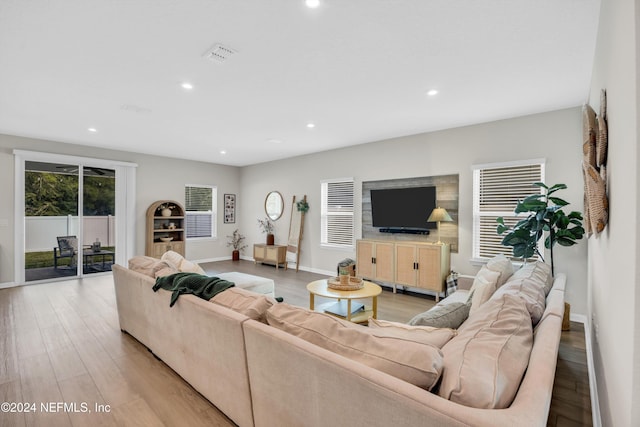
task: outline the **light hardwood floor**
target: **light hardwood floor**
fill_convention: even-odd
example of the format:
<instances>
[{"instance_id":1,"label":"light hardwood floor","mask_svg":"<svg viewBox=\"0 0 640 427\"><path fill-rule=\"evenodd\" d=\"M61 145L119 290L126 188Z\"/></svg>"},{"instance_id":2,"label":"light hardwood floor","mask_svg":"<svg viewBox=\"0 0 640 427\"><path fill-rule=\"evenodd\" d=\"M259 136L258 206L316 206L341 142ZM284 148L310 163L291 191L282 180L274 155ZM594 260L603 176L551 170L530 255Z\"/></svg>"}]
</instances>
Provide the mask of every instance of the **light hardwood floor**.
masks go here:
<instances>
[{"instance_id":1,"label":"light hardwood floor","mask_svg":"<svg viewBox=\"0 0 640 427\"><path fill-rule=\"evenodd\" d=\"M113 284L111 274L74 280L0 290L0 402L36 403L35 412L0 412L0 426L126 426L233 426L232 422L194 390L169 368L150 354L145 347L119 329ZM592 425L583 330L580 324L572 323L572 330L563 333L548 426ZM291 304L307 307L309 302L305 284L324 276L306 272L278 269L245 261L225 261L202 265L208 273L237 271L273 278L276 283L276 293ZM434 305L433 299L385 291L379 298L378 318L403 322Z\"/></svg>"}]
</instances>

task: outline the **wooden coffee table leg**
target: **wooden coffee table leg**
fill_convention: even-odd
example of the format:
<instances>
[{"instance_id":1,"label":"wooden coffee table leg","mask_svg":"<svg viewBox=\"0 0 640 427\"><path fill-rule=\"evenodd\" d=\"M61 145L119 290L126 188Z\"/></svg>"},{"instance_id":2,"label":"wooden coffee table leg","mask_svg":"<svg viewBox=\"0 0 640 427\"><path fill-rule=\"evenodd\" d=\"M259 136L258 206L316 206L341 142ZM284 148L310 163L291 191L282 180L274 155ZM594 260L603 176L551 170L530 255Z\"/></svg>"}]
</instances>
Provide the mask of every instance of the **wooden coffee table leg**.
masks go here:
<instances>
[{"instance_id":1,"label":"wooden coffee table leg","mask_svg":"<svg viewBox=\"0 0 640 427\"><path fill-rule=\"evenodd\" d=\"M373 318L376 319L377 319L377 296L374 296L373 299L373 308L372 306L373 314Z\"/></svg>"},{"instance_id":2,"label":"wooden coffee table leg","mask_svg":"<svg viewBox=\"0 0 640 427\"><path fill-rule=\"evenodd\" d=\"M351 321L351 301L353 301L349 298L347 301L347 320L350 321Z\"/></svg>"},{"instance_id":3,"label":"wooden coffee table leg","mask_svg":"<svg viewBox=\"0 0 640 427\"><path fill-rule=\"evenodd\" d=\"M313 311L314 309L314 296L316 296L312 293L310 293L310 310Z\"/></svg>"}]
</instances>

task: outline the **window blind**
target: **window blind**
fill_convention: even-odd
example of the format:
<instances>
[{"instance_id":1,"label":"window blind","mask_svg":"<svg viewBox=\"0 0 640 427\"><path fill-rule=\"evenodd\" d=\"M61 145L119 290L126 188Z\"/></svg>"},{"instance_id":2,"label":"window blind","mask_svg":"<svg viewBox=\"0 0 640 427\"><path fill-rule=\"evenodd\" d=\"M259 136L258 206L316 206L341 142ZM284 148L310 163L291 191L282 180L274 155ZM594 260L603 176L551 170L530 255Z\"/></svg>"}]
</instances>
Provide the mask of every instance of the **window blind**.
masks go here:
<instances>
[{"instance_id":1,"label":"window blind","mask_svg":"<svg viewBox=\"0 0 640 427\"><path fill-rule=\"evenodd\" d=\"M216 230L215 211L217 191L215 187L209 186L187 185L185 188L185 205L186 215L185 219L186 229L186 238L209 238L216 237Z\"/></svg>"},{"instance_id":2,"label":"window blind","mask_svg":"<svg viewBox=\"0 0 640 427\"><path fill-rule=\"evenodd\" d=\"M503 217L506 225L512 228L520 219L514 212L517 203L530 195L540 193L540 188L533 186L533 182L544 182L544 161L537 160L530 163L503 165L498 164L475 168L474 173L474 199L473 258L490 258L501 253L512 258L512 248L503 246L501 242L504 236L496 233L497 224L495 220L499 217Z\"/></svg>"},{"instance_id":3,"label":"window blind","mask_svg":"<svg viewBox=\"0 0 640 427\"><path fill-rule=\"evenodd\" d=\"M321 244L328 246L341 247L353 247L354 235L354 183L352 178L346 179L323 181L321 184Z\"/></svg>"}]
</instances>

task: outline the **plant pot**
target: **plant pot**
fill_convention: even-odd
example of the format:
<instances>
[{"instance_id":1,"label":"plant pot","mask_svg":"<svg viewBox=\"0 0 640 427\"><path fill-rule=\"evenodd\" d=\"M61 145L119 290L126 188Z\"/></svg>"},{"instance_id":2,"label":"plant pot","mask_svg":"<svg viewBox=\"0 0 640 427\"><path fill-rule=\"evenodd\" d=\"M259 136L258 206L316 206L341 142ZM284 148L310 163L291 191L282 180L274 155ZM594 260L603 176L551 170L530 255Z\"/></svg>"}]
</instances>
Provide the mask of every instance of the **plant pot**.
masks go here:
<instances>
[{"instance_id":1,"label":"plant pot","mask_svg":"<svg viewBox=\"0 0 640 427\"><path fill-rule=\"evenodd\" d=\"M240 251L238 250L234 250L232 253L232 260L235 261L239 261L240 259Z\"/></svg>"},{"instance_id":2,"label":"plant pot","mask_svg":"<svg viewBox=\"0 0 640 427\"><path fill-rule=\"evenodd\" d=\"M268 233L266 236L266 244L269 245L274 245L275 243L275 238L274 234Z\"/></svg>"},{"instance_id":3,"label":"plant pot","mask_svg":"<svg viewBox=\"0 0 640 427\"><path fill-rule=\"evenodd\" d=\"M166 217L170 217L172 212L171 209L167 208L165 208L161 210L161 216Z\"/></svg>"}]
</instances>

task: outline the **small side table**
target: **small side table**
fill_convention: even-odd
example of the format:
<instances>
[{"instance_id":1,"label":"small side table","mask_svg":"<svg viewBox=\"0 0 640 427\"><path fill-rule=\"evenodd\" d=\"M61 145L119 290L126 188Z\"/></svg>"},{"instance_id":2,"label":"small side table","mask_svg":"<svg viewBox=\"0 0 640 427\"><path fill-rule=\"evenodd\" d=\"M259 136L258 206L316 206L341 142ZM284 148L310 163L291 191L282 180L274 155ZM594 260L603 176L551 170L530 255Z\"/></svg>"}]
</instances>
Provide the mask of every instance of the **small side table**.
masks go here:
<instances>
[{"instance_id":1,"label":"small side table","mask_svg":"<svg viewBox=\"0 0 640 427\"><path fill-rule=\"evenodd\" d=\"M284 264L285 271L287 269L286 254L287 246L281 245L254 244L253 249L253 253L254 263L260 262L267 263L271 263L275 264L277 270L280 264Z\"/></svg>"}]
</instances>

